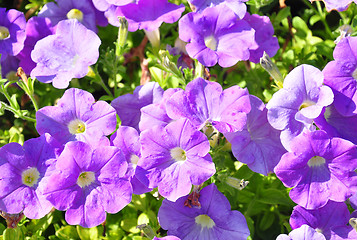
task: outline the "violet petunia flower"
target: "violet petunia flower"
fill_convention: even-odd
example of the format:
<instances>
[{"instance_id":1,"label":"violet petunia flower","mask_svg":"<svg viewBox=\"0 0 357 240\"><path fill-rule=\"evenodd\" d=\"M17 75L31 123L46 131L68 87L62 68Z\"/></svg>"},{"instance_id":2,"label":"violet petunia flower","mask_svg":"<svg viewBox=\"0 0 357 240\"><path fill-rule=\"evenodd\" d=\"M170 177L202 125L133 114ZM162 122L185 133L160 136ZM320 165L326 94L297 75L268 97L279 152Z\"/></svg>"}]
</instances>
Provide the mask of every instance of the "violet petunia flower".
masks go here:
<instances>
[{"instance_id":1,"label":"violet petunia flower","mask_svg":"<svg viewBox=\"0 0 357 240\"><path fill-rule=\"evenodd\" d=\"M133 94L127 94L120 96L113 100L111 104L115 109L121 120L121 124L124 126L129 126L139 130L139 123L141 115L140 109L143 107L153 103L156 103L160 101L163 95L164 90L160 86L157 82L149 82L144 85L139 86L135 88Z\"/></svg>"},{"instance_id":2,"label":"violet petunia flower","mask_svg":"<svg viewBox=\"0 0 357 240\"><path fill-rule=\"evenodd\" d=\"M97 147L94 151L88 144L78 141L67 143L63 151L57 160L56 167L56 172L50 175L47 180L48 184L43 187L43 192L48 200L53 204L55 208L62 211L66 211L65 218L68 223L72 225L78 225L88 228L96 226L104 222L106 218L106 212L111 213L117 213L131 201L132 189L129 181L124 176L127 170L127 163L119 148L111 146L103 146Z\"/></svg>"},{"instance_id":3,"label":"violet petunia flower","mask_svg":"<svg viewBox=\"0 0 357 240\"><path fill-rule=\"evenodd\" d=\"M355 47L357 43L357 37L347 37L340 40L336 46L333 53L334 59L335 60L328 63L323 70L324 78L324 82L327 86L331 87L335 95L335 105L338 112L342 115L346 116L350 116L357 113L357 82L356 84L357 76L357 47Z\"/></svg>"},{"instance_id":4,"label":"violet petunia flower","mask_svg":"<svg viewBox=\"0 0 357 240\"><path fill-rule=\"evenodd\" d=\"M332 90L327 86L323 85L324 76L320 70L312 66L303 64L292 70L286 77L283 84L283 88L276 92L266 106L268 110L268 122L276 129L282 131L280 138L283 145L289 151L292 139L297 136L305 129L313 130L313 120L318 117L324 108L332 103L334 96Z\"/></svg>"},{"instance_id":5,"label":"violet petunia flower","mask_svg":"<svg viewBox=\"0 0 357 240\"><path fill-rule=\"evenodd\" d=\"M279 44L277 38L273 36L274 34L274 29L272 24L270 21L269 17L265 16L260 16L256 14L252 14L246 13L243 19L248 22L251 27L255 30L255 42L260 46L256 49L250 50L250 54L249 61L256 63L259 63L264 51L270 56L268 57L273 57L277 52L279 48Z\"/></svg>"},{"instance_id":6,"label":"violet petunia flower","mask_svg":"<svg viewBox=\"0 0 357 240\"><path fill-rule=\"evenodd\" d=\"M7 10L4 8L0 8L0 54L4 56L5 55L10 55L15 56L21 51L24 46L24 42L26 37L25 30L26 25L26 21L25 17L23 13L14 9Z\"/></svg>"},{"instance_id":7,"label":"violet petunia flower","mask_svg":"<svg viewBox=\"0 0 357 240\"><path fill-rule=\"evenodd\" d=\"M19 66L19 61L17 57L16 56L8 55L5 55L1 56L0 65L1 63L1 72L2 78L10 80L15 80L15 82L18 78L18 76L16 76L16 73Z\"/></svg>"},{"instance_id":8,"label":"violet petunia flower","mask_svg":"<svg viewBox=\"0 0 357 240\"><path fill-rule=\"evenodd\" d=\"M184 240L192 240L190 239L201 240L213 239L222 240L229 239L242 240L246 240L250 234L245 218L239 211L231 210L230 204L227 198L220 192L218 190L214 183L203 188L199 193L200 195L199 200L201 207L197 208L185 206L185 201L187 200L187 196L179 198L176 202L171 202L166 199L164 199L158 213L158 219L160 224L163 229L168 230L168 234L174 235Z\"/></svg>"},{"instance_id":9,"label":"violet petunia flower","mask_svg":"<svg viewBox=\"0 0 357 240\"><path fill-rule=\"evenodd\" d=\"M188 119L181 119L167 125L166 127L156 126L150 129L144 131L140 133L141 151L141 158L137 165L136 172L138 179L150 188L158 187L159 194L171 201L175 201L180 197L189 194L193 185L198 185L209 179L215 172L215 166L209 153L210 147L207 137L201 132L195 129Z\"/></svg>"},{"instance_id":10,"label":"violet petunia flower","mask_svg":"<svg viewBox=\"0 0 357 240\"><path fill-rule=\"evenodd\" d=\"M25 141L23 146L17 143L11 143L7 144L0 149L0 170L1 174L0 183L0 210L10 214L16 214L22 211L26 217L33 219L40 219L50 212L53 206L44 196L40 186L46 182L44 177L49 175L53 171L55 162L57 157L63 149L48 133L39 137Z\"/></svg>"},{"instance_id":11,"label":"violet petunia flower","mask_svg":"<svg viewBox=\"0 0 357 240\"><path fill-rule=\"evenodd\" d=\"M271 172L273 172L274 167L278 164L282 155L286 152L280 141L280 132L270 126L267 120L267 110L263 102L258 98L250 94L251 111L247 116L247 126L241 131L224 133L224 135L231 144L232 152L236 159L243 163L247 164L252 171L267 175Z\"/></svg>"},{"instance_id":12,"label":"violet petunia flower","mask_svg":"<svg viewBox=\"0 0 357 240\"><path fill-rule=\"evenodd\" d=\"M126 174L128 177L133 188L133 194L137 194L139 195L148 192L152 190L144 185L143 183L139 181L136 175L136 167L141 157L141 147L139 134L137 130L131 127L124 126L120 126L119 128L110 138L111 145L120 148L128 164L128 169Z\"/></svg>"},{"instance_id":13,"label":"violet petunia flower","mask_svg":"<svg viewBox=\"0 0 357 240\"><path fill-rule=\"evenodd\" d=\"M24 43L24 47L21 52L16 56L20 61L20 65L23 69L26 74L30 74L32 70L36 67L36 63L31 59L31 53L34 48L35 44L40 40L47 36L55 34L55 27L53 27L51 21L47 18L38 17L34 16L29 19L27 23L25 33L26 31L26 39Z\"/></svg>"},{"instance_id":14,"label":"violet petunia flower","mask_svg":"<svg viewBox=\"0 0 357 240\"><path fill-rule=\"evenodd\" d=\"M195 11L200 12L209 7L214 7L221 4L226 6L229 8L241 19L244 17L247 11L247 7L245 3L249 0L188 0L188 2L194 6Z\"/></svg>"},{"instance_id":15,"label":"violet petunia flower","mask_svg":"<svg viewBox=\"0 0 357 240\"><path fill-rule=\"evenodd\" d=\"M294 202L307 209L315 209L324 206L330 200L338 202L342 202L352 196L357 190L357 175L354 171L357 167L357 146L346 140L339 138L330 138L325 131L319 130L314 132L305 132L295 138L291 143L291 152L285 153L274 170L277 176L283 183L287 187L292 188L289 194L291 198Z\"/></svg>"},{"instance_id":16,"label":"violet petunia flower","mask_svg":"<svg viewBox=\"0 0 357 240\"><path fill-rule=\"evenodd\" d=\"M153 240L181 240L181 239L175 236L168 236L164 237L159 237L161 238L154 237Z\"/></svg>"},{"instance_id":17,"label":"violet petunia flower","mask_svg":"<svg viewBox=\"0 0 357 240\"><path fill-rule=\"evenodd\" d=\"M308 225L305 224L300 227L293 230L289 233L289 235L284 234L280 234L277 238L276 240L326 240L325 236L321 233L317 231L313 228Z\"/></svg>"},{"instance_id":18,"label":"violet petunia flower","mask_svg":"<svg viewBox=\"0 0 357 240\"><path fill-rule=\"evenodd\" d=\"M206 9L201 13L189 13L180 19L179 24L179 38L184 41L187 42L186 49L189 56L197 60L205 66L209 67L213 66L218 62L219 65L223 67L229 67L234 65L239 61L244 60L248 60L250 56L249 50L259 48L255 41L255 31L246 21L237 19L236 14L224 5L220 5L216 7Z\"/></svg>"},{"instance_id":19,"label":"violet petunia flower","mask_svg":"<svg viewBox=\"0 0 357 240\"><path fill-rule=\"evenodd\" d=\"M340 12L345 11L352 2L357 3L357 1L355 0L322 0L324 3L326 7L327 11L331 12L329 11L335 10ZM318 0L310 0L310 2L316 1Z\"/></svg>"},{"instance_id":20,"label":"violet petunia flower","mask_svg":"<svg viewBox=\"0 0 357 240\"><path fill-rule=\"evenodd\" d=\"M172 95L166 104L167 115L173 119L188 118L197 129L201 129L207 125L211 125L222 133L240 131L243 129L246 124L247 116L251 109L248 91L237 86L233 86L227 89L223 90L219 83L207 81L201 78L198 78L187 84L185 91L179 91Z\"/></svg>"},{"instance_id":21,"label":"violet petunia flower","mask_svg":"<svg viewBox=\"0 0 357 240\"><path fill-rule=\"evenodd\" d=\"M57 26L56 34L45 37L37 42L31 54L31 58L37 65L31 72L31 77L45 83L52 83L55 88L67 88L72 78L80 78L85 76L88 72L88 67L96 62L99 56L99 48L101 41L97 35L92 31L88 29L75 19L74 19L60 21Z\"/></svg>"},{"instance_id":22,"label":"violet petunia flower","mask_svg":"<svg viewBox=\"0 0 357 240\"><path fill-rule=\"evenodd\" d=\"M308 210L300 206L295 206L290 218L290 224L292 229L296 229L306 224L314 229L315 231L323 234L327 240L348 239L357 239L357 234L351 226L348 226L350 215L349 211L345 203L341 202L337 202L329 201L325 206L317 209L312 210ZM350 231L353 229L354 233ZM349 238L353 236L356 238ZM350 236L348 238L345 236Z\"/></svg>"},{"instance_id":23,"label":"violet petunia flower","mask_svg":"<svg viewBox=\"0 0 357 240\"><path fill-rule=\"evenodd\" d=\"M107 140L106 136L112 133L116 128L116 114L114 108L104 101L95 101L94 97L88 92L78 89L72 88L67 90L58 102L56 106L47 106L42 108L37 111L36 116L37 123L36 128L39 134L49 133L62 144L64 144L69 141L81 141L86 142L94 146L99 142Z\"/></svg>"}]
</instances>

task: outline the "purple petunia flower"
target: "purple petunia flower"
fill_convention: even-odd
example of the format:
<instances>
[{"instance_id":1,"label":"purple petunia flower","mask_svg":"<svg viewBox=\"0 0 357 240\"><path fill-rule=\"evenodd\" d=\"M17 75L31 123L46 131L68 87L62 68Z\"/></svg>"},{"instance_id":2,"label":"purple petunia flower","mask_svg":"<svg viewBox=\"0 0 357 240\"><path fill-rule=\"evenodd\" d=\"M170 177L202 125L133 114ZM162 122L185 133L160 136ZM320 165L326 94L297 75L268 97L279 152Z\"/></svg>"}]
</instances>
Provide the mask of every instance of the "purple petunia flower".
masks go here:
<instances>
[{"instance_id":1,"label":"purple petunia flower","mask_svg":"<svg viewBox=\"0 0 357 240\"><path fill-rule=\"evenodd\" d=\"M165 236L167 237L162 237L160 238L154 237L153 240L181 240L181 239L175 236Z\"/></svg>"},{"instance_id":2,"label":"purple petunia flower","mask_svg":"<svg viewBox=\"0 0 357 240\"><path fill-rule=\"evenodd\" d=\"M331 239L335 240L339 239L357 239L357 233L351 226L347 226L350 218L350 214L348 209L345 203L341 202L337 202L329 201L325 206L317 209L312 210L308 210L300 206L295 206L290 218L290 224L293 229L297 229L305 224L313 228L315 231L323 234L327 240ZM354 236L354 238L349 237Z\"/></svg>"},{"instance_id":3,"label":"purple petunia flower","mask_svg":"<svg viewBox=\"0 0 357 240\"><path fill-rule=\"evenodd\" d=\"M0 8L0 54L3 55L12 55L12 56L16 55L21 51L24 46L24 42L26 37L25 33L26 21L25 17L23 13L14 9L7 10L4 8Z\"/></svg>"},{"instance_id":4,"label":"purple petunia flower","mask_svg":"<svg viewBox=\"0 0 357 240\"><path fill-rule=\"evenodd\" d=\"M251 109L249 98L249 94L247 89L242 89L238 86L234 86L224 90L219 83L207 81L201 78L198 78L187 84L185 91L179 91L172 95L166 104L167 115L173 119L188 118L197 129L201 129L208 124L212 124L212 126L222 133L228 132L241 131L246 124L247 114Z\"/></svg>"},{"instance_id":5,"label":"purple petunia flower","mask_svg":"<svg viewBox=\"0 0 357 240\"><path fill-rule=\"evenodd\" d=\"M31 53L37 41L55 33L55 27L53 27L51 21L47 18L43 18L34 16L29 19L26 26L26 39L24 43L24 47L21 52L16 56L20 61L20 65L23 69L26 74L30 74L32 70L36 67L36 63L31 59Z\"/></svg>"},{"instance_id":6,"label":"purple petunia flower","mask_svg":"<svg viewBox=\"0 0 357 240\"><path fill-rule=\"evenodd\" d=\"M196 130L189 120L185 119L181 119L167 125L166 127L156 126L148 130L142 132L140 136L141 148L141 158L137 165L136 174L139 180L150 188L158 187L159 193L170 201L175 201L180 197L186 195L191 191L192 185L197 185L201 184L212 176L215 172L215 167L209 154L210 146L207 137L201 132Z\"/></svg>"},{"instance_id":7,"label":"purple petunia flower","mask_svg":"<svg viewBox=\"0 0 357 240\"><path fill-rule=\"evenodd\" d=\"M338 112L342 115L346 116L350 116L357 113L357 85L356 81L357 77L357 48L355 47L357 43L357 37L347 37L340 40L340 41L336 46L334 50L333 55L335 60L328 63L323 70L324 78L324 82L327 86L331 87L334 93L335 97L335 105Z\"/></svg>"},{"instance_id":8,"label":"purple petunia flower","mask_svg":"<svg viewBox=\"0 0 357 240\"><path fill-rule=\"evenodd\" d=\"M236 159L243 163L247 164L252 171L266 175L270 172L272 172L274 168L280 160L281 157L286 151L282 145L279 138L280 132L271 127L267 120L267 110L263 102L258 98L250 94L251 111L247 116L247 126L241 131L224 133L224 135L231 144L232 146L232 152Z\"/></svg>"},{"instance_id":9,"label":"purple petunia flower","mask_svg":"<svg viewBox=\"0 0 357 240\"><path fill-rule=\"evenodd\" d=\"M199 208L190 208L184 205L188 196L179 199L175 202L171 202L166 199L164 199L158 213L158 219L160 224L163 229L168 230L168 234L171 234L177 236L183 240L189 240L193 239L200 240L214 239L221 240L225 239L246 240L250 233L244 216L239 211L231 211L230 203L224 195L220 192L214 184L210 184L201 190L199 200L201 207Z\"/></svg>"},{"instance_id":10,"label":"purple petunia flower","mask_svg":"<svg viewBox=\"0 0 357 240\"><path fill-rule=\"evenodd\" d=\"M67 90L57 104L57 106L47 106L38 110L36 114L37 123L36 128L39 134L49 133L62 144L64 144L69 141L77 141L75 140L86 142L94 146L98 144L99 142L109 140L104 136L111 134L116 128L116 114L114 108L104 101L95 102L94 98L90 93L83 90L73 88Z\"/></svg>"},{"instance_id":11,"label":"purple petunia flower","mask_svg":"<svg viewBox=\"0 0 357 240\"><path fill-rule=\"evenodd\" d=\"M276 92L266 106L268 110L268 121L276 130L283 130L280 137L283 145L288 151L290 149L289 145L293 138L300 134L305 129L313 130L313 119L317 118L325 107L329 105L333 102L333 91L327 86L323 86L323 75L320 70L312 66L303 64L297 67L288 74L285 79L283 84L283 88Z\"/></svg>"},{"instance_id":12,"label":"purple petunia flower","mask_svg":"<svg viewBox=\"0 0 357 240\"><path fill-rule=\"evenodd\" d=\"M196 12L200 12L209 7L213 7L221 4L226 6L229 8L241 19L245 16L247 8L245 4L248 0L187 0L190 4L194 5Z\"/></svg>"},{"instance_id":13,"label":"purple petunia flower","mask_svg":"<svg viewBox=\"0 0 357 240\"><path fill-rule=\"evenodd\" d=\"M286 187L293 188L289 194L292 200L301 206L308 209L314 209L324 206L328 200L339 202L343 202L357 191L357 175L354 171L357 167L357 146L346 140L339 138L330 138L325 131L318 130L314 132L305 132L294 139L291 143L291 151L283 155L280 161L274 170L277 176L283 183Z\"/></svg>"},{"instance_id":14,"label":"purple petunia flower","mask_svg":"<svg viewBox=\"0 0 357 240\"><path fill-rule=\"evenodd\" d=\"M65 219L70 224L90 228L98 225L105 221L106 217L106 212L111 213L117 213L131 201L132 189L129 181L124 176L127 170L127 163L119 148L111 146L101 146L93 150L90 146L83 142L78 141L67 143L61 155L57 158L56 171L47 178L48 184L42 189L47 199L53 204L55 208L62 211L66 211Z\"/></svg>"},{"instance_id":15,"label":"purple petunia flower","mask_svg":"<svg viewBox=\"0 0 357 240\"><path fill-rule=\"evenodd\" d=\"M0 149L0 170L1 174L0 183L0 210L12 214L16 214L22 211L26 217L33 219L40 219L50 212L53 206L43 195L40 185L47 181L43 178L49 175L53 171L56 158L62 149L58 143L48 134L25 141L23 146L17 143L11 143L7 144Z\"/></svg>"},{"instance_id":16,"label":"purple petunia flower","mask_svg":"<svg viewBox=\"0 0 357 240\"><path fill-rule=\"evenodd\" d=\"M131 127L121 126L119 128L110 138L111 145L120 148L125 158L128 163L127 175L133 188L133 193L139 195L150 191L153 189L148 188L136 178L136 167L141 157L141 146L139 138L139 134L137 130Z\"/></svg>"},{"instance_id":17,"label":"purple petunia flower","mask_svg":"<svg viewBox=\"0 0 357 240\"><path fill-rule=\"evenodd\" d=\"M335 10L340 12L345 11L352 2L357 3L357 1L355 0L322 0L324 3L327 9L327 11L330 11ZM316 1L318 0L310 0L310 2Z\"/></svg>"},{"instance_id":18,"label":"purple petunia flower","mask_svg":"<svg viewBox=\"0 0 357 240\"><path fill-rule=\"evenodd\" d=\"M220 5L216 7L206 9L201 13L189 13L180 19L179 24L179 38L188 43L186 47L189 56L196 59L206 67L214 66L217 62L221 67L229 67L234 65L239 61L249 59L250 54L249 50L259 48L255 41L255 31L246 21L237 19L236 15L228 8L224 5Z\"/></svg>"},{"instance_id":19,"label":"purple petunia flower","mask_svg":"<svg viewBox=\"0 0 357 240\"><path fill-rule=\"evenodd\" d=\"M10 55L2 55L1 58L0 65L1 63L1 72L2 78L4 78L10 80L17 80L18 78L16 75L17 70L19 66L19 61L17 57Z\"/></svg>"},{"instance_id":20,"label":"purple petunia flower","mask_svg":"<svg viewBox=\"0 0 357 240\"><path fill-rule=\"evenodd\" d=\"M99 56L99 46L101 42L98 36L92 31L88 29L75 19L60 21L57 26L56 34L45 37L37 42L30 56L37 65L31 72L31 77L36 78L40 81L46 83L52 82L53 86L57 88L64 88L68 87L69 83L72 78L80 78L85 76L88 72L88 67L96 62Z\"/></svg>"},{"instance_id":21,"label":"purple petunia flower","mask_svg":"<svg viewBox=\"0 0 357 240\"><path fill-rule=\"evenodd\" d=\"M315 231L316 230L308 225L305 224L300 227L295 229L289 233L289 236L285 234L280 234L277 238L276 240L326 240L325 236L322 233Z\"/></svg>"},{"instance_id":22,"label":"purple petunia flower","mask_svg":"<svg viewBox=\"0 0 357 240\"><path fill-rule=\"evenodd\" d=\"M260 46L256 49L250 50L250 54L249 61L256 63L259 63L264 51L270 56L268 57L273 57L279 49L279 45L277 37L273 37L274 31L273 25L271 23L269 17L265 16L260 16L256 14L252 14L246 13L243 19L248 22L251 27L255 30L255 41Z\"/></svg>"},{"instance_id":23,"label":"purple petunia flower","mask_svg":"<svg viewBox=\"0 0 357 240\"><path fill-rule=\"evenodd\" d=\"M125 126L129 126L139 130L139 123L141 114L140 110L141 108L150 104L159 102L161 99L164 91L157 82L149 82L144 85L139 86L135 88L133 94L127 94L120 96L113 100L111 104L115 109L121 120L121 124Z\"/></svg>"},{"instance_id":24,"label":"purple petunia flower","mask_svg":"<svg viewBox=\"0 0 357 240\"><path fill-rule=\"evenodd\" d=\"M106 26L107 22L104 22L100 17L97 21L97 16L101 16L99 12L94 6L91 0L83 0L79 1L75 0L57 0L56 3L52 2L46 3L37 16L42 17L46 17L50 19L53 25L55 25L63 20L70 19L76 19L89 29L97 33L97 29L96 25L97 23L102 26Z\"/></svg>"}]
</instances>

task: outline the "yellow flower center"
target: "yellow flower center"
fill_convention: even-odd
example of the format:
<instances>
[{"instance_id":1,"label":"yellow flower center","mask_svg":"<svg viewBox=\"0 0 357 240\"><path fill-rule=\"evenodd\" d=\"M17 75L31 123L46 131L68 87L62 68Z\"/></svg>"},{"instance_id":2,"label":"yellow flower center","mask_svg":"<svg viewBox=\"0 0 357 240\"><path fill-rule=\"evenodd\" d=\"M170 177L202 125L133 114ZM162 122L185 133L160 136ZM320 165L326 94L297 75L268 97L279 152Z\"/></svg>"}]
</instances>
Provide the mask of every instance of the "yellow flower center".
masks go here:
<instances>
[{"instance_id":1,"label":"yellow flower center","mask_svg":"<svg viewBox=\"0 0 357 240\"><path fill-rule=\"evenodd\" d=\"M196 217L195 218L195 222L196 224L200 224L201 226L201 228L207 228L209 229L215 226L215 222L207 215L206 214L202 214Z\"/></svg>"},{"instance_id":2,"label":"yellow flower center","mask_svg":"<svg viewBox=\"0 0 357 240\"><path fill-rule=\"evenodd\" d=\"M86 129L86 125L85 124L82 120L78 119L76 119L72 120L68 125L68 128L70 133L75 135L76 134L84 133Z\"/></svg>"},{"instance_id":3,"label":"yellow flower center","mask_svg":"<svg viewBox=\"0 0 357 240\"><path fill-rule=\"evenodd\" d=\"M206 36L204 39L205 45L212 50L215 51L217 50L217 41L213 35L209 35L211 36Z\"/></svg>"},{"instance_id":4,"label":"yellow flower center","mask_svg":"<svg viewBox=\"0 0 357 240\"><path fill-rule=\"evenodd\" d=\"M315 156L313 157L309 160L307 164L308 164L309 167L313 167L320 166L324 164L325 164L326 160L323 158L319 156Z\"/></svg>"},{"instance_id":5,"label":"yellow flower center","mask_svg":"<svg viewBox=\"0 0 357 240\"><path fill-rule=\"evenodd\" d=\"M8 28L4 27L5 26L0 26L0 40L2 40L8 38L10 35Z\"/></svg>"},{"instance_id":6,"label":"yellow flower center","mask_svg":"<svg viewBox=\"0 0 357 240\"><path fill-rule=\"evenodd\" d=\"M173 160L174 159L176 161L185 161L186 159L186 155L185 151L181 148L180 147L176 147L170 150L170 154Z\"/></svg>"},{"instance_id":7,"label":"yellow flower center","mask_svg":"<svg viewBox=\"0 0 357 240\"><path fill-rule=\"evenodd\" d=\"M78 9L71 9L67 14L67 18L70 19L76 19L81 22L83 19L83 15L82 11L81 11Z\"/></svg>"},{"instance_id":8,"label":"yellow flower center","mask_svg":"<svg viewBox=\"0 0 357 240\"><path fill-rule=\"evenodd\" d=\"M32 187L36 184L37 184L38 180L40 176L40 174L36 167L32 167L22 172L22 180L23 184L27 186Z\"/></svg>"},{"instance_id":9,"label":"yellow flower center","mask_svg":"<svg viewBox=\"0 0 357 240\"><path fill-rule=\"evenodd\" d=\"M79 176L77 180L77 185L78 185L82 188L86 187L87 186L88 186L95 181L95 173L90 171L86 172L82 172Z\"/></svg>"},{"instance_id":10,"label":"yellow flower center","mask_svg":"<svg viewBox=\"0 0 357 240\"><path fill-rule=\"evenodd\" d=\"M301 109L317 104L315 102L308 100L305 101L300 105L299 110L301 110Z\"/></svg>"}]
</instances>

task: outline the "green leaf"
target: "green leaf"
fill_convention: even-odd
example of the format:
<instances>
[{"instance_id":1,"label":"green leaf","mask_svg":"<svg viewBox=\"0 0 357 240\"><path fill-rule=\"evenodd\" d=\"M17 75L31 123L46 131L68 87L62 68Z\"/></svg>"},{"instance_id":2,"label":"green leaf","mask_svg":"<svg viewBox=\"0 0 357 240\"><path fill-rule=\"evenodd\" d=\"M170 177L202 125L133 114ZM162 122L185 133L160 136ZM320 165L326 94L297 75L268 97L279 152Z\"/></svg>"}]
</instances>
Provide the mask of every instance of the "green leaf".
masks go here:
<instances>
[{"instance_id":1,"label":"green leaf","mask_svg":"<svg viewBox=\"0 0 357 240\"><path fill-rule=\"evenodd\" d=\"M79 237L76 228L73 226L68 225L68 226L61 227L56 233L56 236L60 238L61 239L65 240L74 239L79 239Z\"/></svg>"},{"instance_id":2,"label":"green leaf","mask_svg":"<svg viewBox=\"0 0 357 240\"><path fill-rule=\"evenodd\" d=\"M281 21L291 15L290 11L290 7L285 7L287 8L284 8L278 12L278 13L274 20L274 24L280 24Z\"/></svg>"},{"instance_id":3,"label":"green leaf","mask_svg":"<svg viewBox=\"0 0 357 240\"><path fill-rule=\"evenodd\" d=\"M93 240L100 239L101 232L98 228L101 226L90 228L84 228L80 226L77 226L77 232L81 240Z\"/></svg>"},{"instance_id":4,"label":"green leaf","mask_svg":"<svg viewBox=\"0 0 357 240\"><path fill-rule=\"evenodd\" d=\"M280 204L289 206L293 206L295 205L285 192L285 191L280 190L272 188L268 188L270 189L265 189L261 190L259 196L257 200L260 202L268 204L272 204L272 205L276 204Z\"/></svg>"},{"instance_id":5,"label":"green leaf","mask_svg":"<svg viewBox=\"0 0 357 240\"><path fill-rule=\"evenodd\" d=\"M135 218L131 218L129 219L125 219L120 222L120 227L122 227L125 231L133 233L138 233L141 231L135 226L139 225L137 223L137 219Z\"/></svg>"},{"instance_id":6,"label":"green leaf","mask_svg":"<svg viewBox=\"0 0 357 240\"><path fill-rule=\"evenodd\" d=\"M3 235L3 239L6 240L20 240L24 239L24 235L21 227L16 227L18 228L8 228L4 230Z\"/></svg>"},{"instance_id":7,"label":"green leaf","mask_svg":"<svg viewBox=\"0 0 357 240\"><path fill-rule=\"evenodd\" d=\"M319 15L314 15L310 18L309 22L312 27L316 22L317 22L321 20L321 16Z\"/></svg>"},{"instance_id":8,"label":"green leaf","mask_svg":"<svg viewBox=\"0 0 357 240\"><path fill-rule=\"evenodd\" d=\"M275 214L271 212L267 211L268 212L265 212L262 219L260 220L259 225L259 229L262 231L264 231L271 227L275 219Z\"/></svg>"}]
</instances>

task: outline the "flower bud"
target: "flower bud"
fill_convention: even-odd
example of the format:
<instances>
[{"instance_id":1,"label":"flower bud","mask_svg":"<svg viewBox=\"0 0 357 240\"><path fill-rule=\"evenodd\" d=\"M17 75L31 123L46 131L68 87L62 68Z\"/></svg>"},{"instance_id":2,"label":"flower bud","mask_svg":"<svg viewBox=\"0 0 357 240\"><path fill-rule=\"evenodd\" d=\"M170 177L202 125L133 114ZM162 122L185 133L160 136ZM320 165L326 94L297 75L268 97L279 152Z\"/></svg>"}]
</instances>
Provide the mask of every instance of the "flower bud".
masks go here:
<instances>
[{"instance_id":1,"label":"flower bud","mask_svg":"<svg viewBox=\"0 0 357 240\"><path fill-rule=\"evenodd\" d=\"M266 70L275 81L276 85L280 88L284 87L283 86L283 78L279 70L276 65L272 62L269 56L264 52L262 57L260 59L260 63L262 67Z\"/></svg>"}]
</instances>

